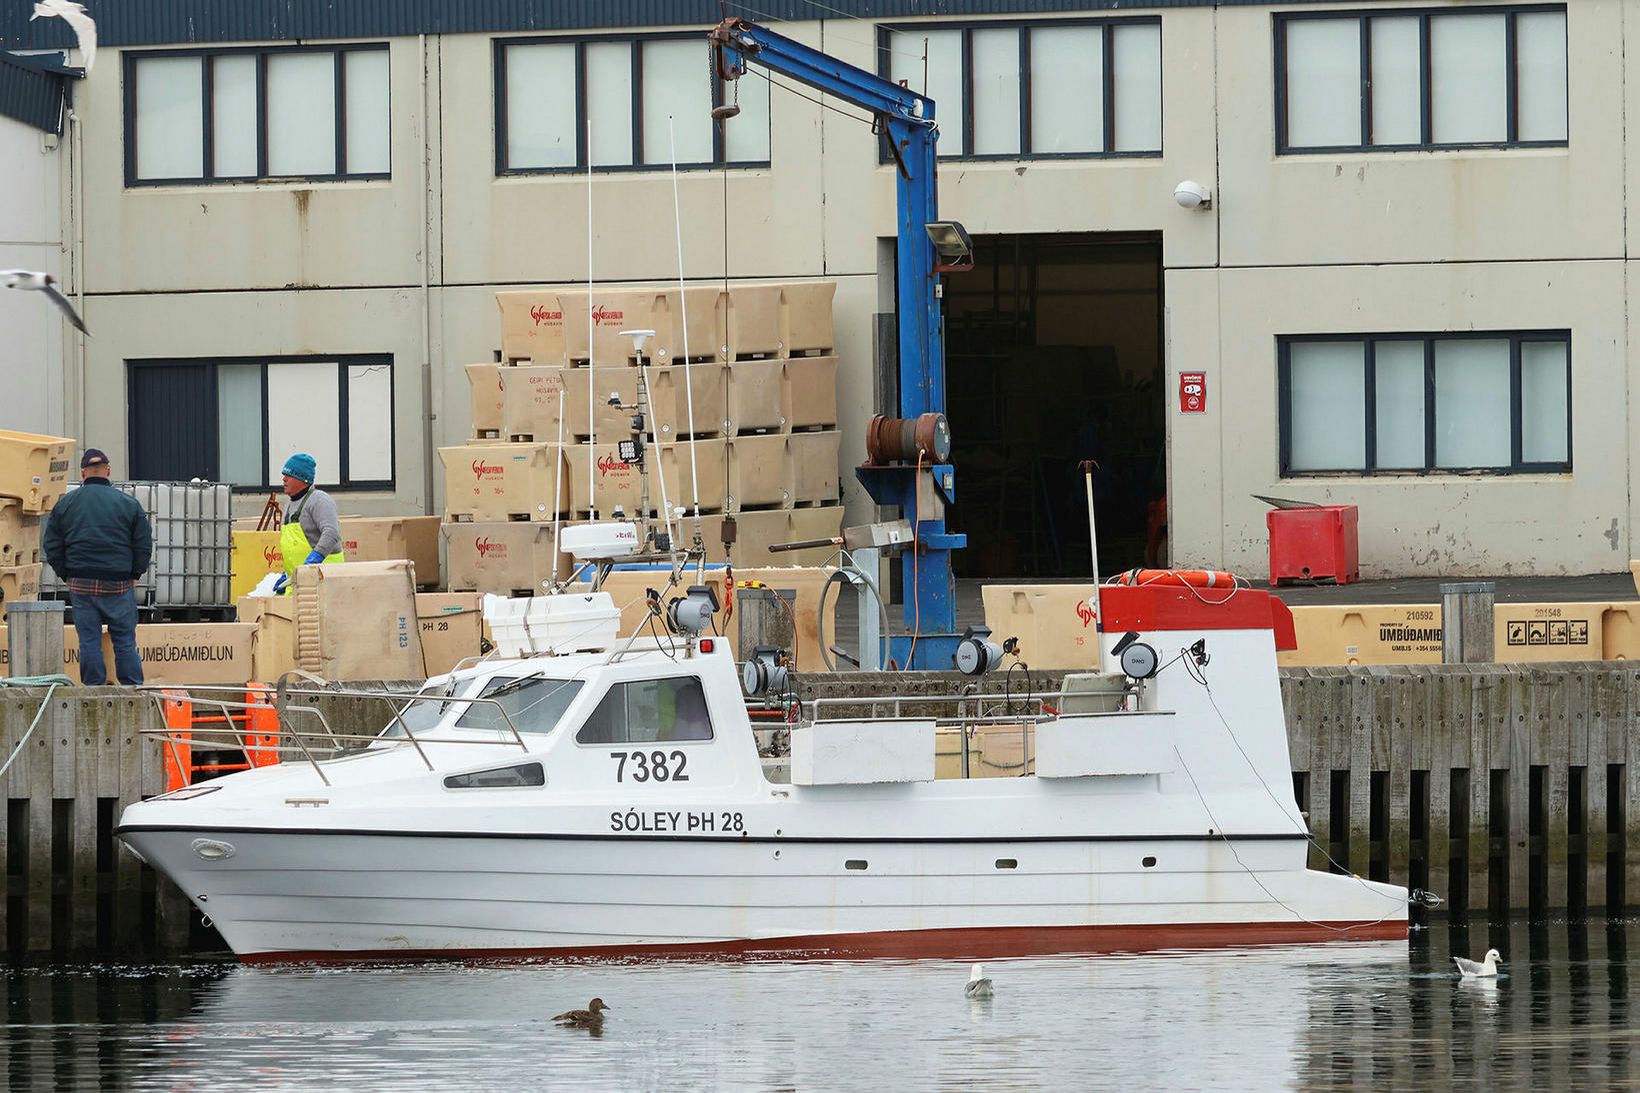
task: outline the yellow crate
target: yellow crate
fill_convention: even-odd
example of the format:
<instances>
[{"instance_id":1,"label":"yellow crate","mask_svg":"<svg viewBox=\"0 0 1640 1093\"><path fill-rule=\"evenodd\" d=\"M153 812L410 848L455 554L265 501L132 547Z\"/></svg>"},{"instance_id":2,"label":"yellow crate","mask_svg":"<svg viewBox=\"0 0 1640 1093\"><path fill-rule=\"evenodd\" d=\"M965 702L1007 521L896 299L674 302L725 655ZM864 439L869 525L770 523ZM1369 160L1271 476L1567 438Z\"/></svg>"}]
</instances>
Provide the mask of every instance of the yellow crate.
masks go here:
<instances>
[{"instance_id":1,"label":"yellow crate","mask_svg":"<svg viewBox=\"0 0 1640 1093\"><path fill-rule=\"evenodd\" d=\"M1494 607L1494 660L1499 663L1570 661L1604 659L1604 616L1608 606L1604 603L1499 604Z\"/></svg>"},{"instance_id":2,"label":"yellow crate","mask_svg":"<svg viewBox=\"0 0 1640 1093\"><path fill-rule=\"evenodd\" d=\"M258 531L232 530L231 535L232 544L230 594L235 602L252 591L268 573L283 573L283 560L279 548L279 531Z\"/></svg>"},{"instance_id":3,"label":"yellow crate","mask_svg":"<svg viewBox=\"0 0 1640 1093\"><path fill-rule=\"evenodd\" d=\"M1283 666L1334 666L1441 663L1442 655L1441 609L1440 604L1303 606L1292 608L1298 648L1278 653L1278 663Z\"/></svg>"},{"instance_id":4,"label":"yellow crate","mask_svg":"<svg viewBox=\"0 0 1640 1093\"><path fill-rule=\"evenodd\" d=\"M24 513L48 512L66 491L69 481L72 448L75 443L72 439L0 429L0 495L20 499Z\"/></svg>"},{"instance_id":5,"label":"yellow crate","mask_svg":"<svg viewBox=\"0 0 1640 1093\"><path fill-rule=\"evenodd\" d=\"M1602 643L1603 659L1616 660L1640 660L1640 602L1619 602L1606 605L1602 615Z\"/></svg>"}]
</instances>

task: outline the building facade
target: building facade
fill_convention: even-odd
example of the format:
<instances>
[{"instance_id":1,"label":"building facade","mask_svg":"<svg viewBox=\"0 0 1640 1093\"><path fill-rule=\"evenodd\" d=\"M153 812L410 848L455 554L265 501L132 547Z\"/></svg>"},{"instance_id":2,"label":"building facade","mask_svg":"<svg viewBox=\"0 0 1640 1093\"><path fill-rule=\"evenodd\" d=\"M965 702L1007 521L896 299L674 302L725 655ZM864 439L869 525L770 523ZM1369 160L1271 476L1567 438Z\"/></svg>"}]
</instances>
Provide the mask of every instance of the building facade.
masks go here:
<instances>
[{"instance_id":1,"label":"building facade","mask_svg":"<svg viewBox=\"0 0 1640 1093\"><path fill-rule=\"evenodd\" d=\"M1577 0L1577 4L1201 3L1071 5L967 3L962 18L920 17L911 2L781 6L775 29L849 62L928 89L941 118L941 210L976 238L977 269L946 278L951 413L965 572L982 577L1085 574L1086 512L1076 460L1094 458L1105 568L1154 557L1164 497L1171 562L1261 574L1266 563L1265 496L1359 505L1362 575L1610 572L1625 567L1640 520L1631 480L1640 452L1633 399L1640 335L1633 327L1628 187L1640 180L1640 149L1627 139L1628 54L1640 55L1640 0ZM861 116L778 77L712 89L703 37L717 6L659 1L600 4L595 27L576 4L442 5L437 18L281 4L279 19L170 0L127 0L102 19L103 55L73 95L83 159L60 158L41 201L95 337L37 340L2 358L8 377L49 366L52 391L5 423L69 431L105 448L136 475L266 483L287 450L312 450L355 512L438 511L437 447L467 438L466 364L493 359L500 344L496 289L539 284L677 281L680 259L687 279L833 279L845 464L864 459L863 425L891 393L894 207L893 169ZM64 46L59 27L0 15L4 48ZM718 129L708 117L716 96L738 97L741 115ZM844 474L851 519L869 519L870 499Z\"/></svg>"}]
</instances>

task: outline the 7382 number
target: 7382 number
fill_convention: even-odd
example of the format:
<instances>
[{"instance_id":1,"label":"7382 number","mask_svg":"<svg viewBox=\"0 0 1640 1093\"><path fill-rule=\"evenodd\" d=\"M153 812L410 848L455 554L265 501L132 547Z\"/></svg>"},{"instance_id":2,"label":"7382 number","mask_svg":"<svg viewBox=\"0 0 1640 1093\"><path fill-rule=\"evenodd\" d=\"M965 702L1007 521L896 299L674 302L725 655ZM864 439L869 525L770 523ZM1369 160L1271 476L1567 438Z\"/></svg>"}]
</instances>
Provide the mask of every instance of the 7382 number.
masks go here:
<instances>
[{"instance_id":1,"label":"7382 number","mask_svg":"<svg viewBox=\"0 0 1640 1093\"><path fill-rule=\"evenodd\" d=\"M670 751L655 750L630 752L616 751L609 753L611 758L617 762L617 782L624 782L629 771L633 782L685 782L690 780L686 772L687 755L681 750Z\"/></svg>"}]
</instances>

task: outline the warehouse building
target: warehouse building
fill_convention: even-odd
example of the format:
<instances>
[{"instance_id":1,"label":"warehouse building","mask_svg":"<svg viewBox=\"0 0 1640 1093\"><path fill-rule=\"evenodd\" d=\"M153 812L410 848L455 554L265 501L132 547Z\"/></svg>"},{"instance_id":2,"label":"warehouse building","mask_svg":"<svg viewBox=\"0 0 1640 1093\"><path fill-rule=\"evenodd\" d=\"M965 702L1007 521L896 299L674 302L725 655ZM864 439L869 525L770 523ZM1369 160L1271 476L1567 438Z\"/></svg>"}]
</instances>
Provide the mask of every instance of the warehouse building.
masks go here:
<instances>
[{"instance_id":1,"label":"warehouse building","mask_svg":"<svg viewBox=\"0 0 1640 1093\"><path fill-rule=\"evenodd\" d=\"M945 279L949 386L963 576L1054 577L1086 573L1086 514L1078 460L1094 459L1105 568L1156 559L1259 575L1266 564L1265 496L1359 505L1362 575L1607 572L1625 565L1640 518L1631 482L1640 454L1632 397L1638 353L1627 192L1640 178L1626 57L1640 52L1640 0L1580 0L1576 5L1169 2L1164 5L968 2L962 18L920 17L921 3L776 3L776 29L847 61L923 88L939 103L942 216L963 222L976 241L976 269ZM844 465L861 461L866 418L892 404L894 171L859 114L778 79L739 82L740 116L717 128L703 40L718 5L686 2L239 5L127 0L98 11L103 52L72 95L70 127L41 159L57 183L38 203L60 221L25 238L61 242L60 271L83 298L91 340L34 332L0 350L7 388L47 378L21 425L92 438L135 476L267 483L287 450L310 449L354 512L439 511L436 448L467 439L467 365L500 350L496 290L542 284L676 281L680 248L688 280L834 280ZM66 47L63 27L0 14L0 49ZM845 472L850 518L869 519L870 500Z\"/></svg>"}]
</instances>

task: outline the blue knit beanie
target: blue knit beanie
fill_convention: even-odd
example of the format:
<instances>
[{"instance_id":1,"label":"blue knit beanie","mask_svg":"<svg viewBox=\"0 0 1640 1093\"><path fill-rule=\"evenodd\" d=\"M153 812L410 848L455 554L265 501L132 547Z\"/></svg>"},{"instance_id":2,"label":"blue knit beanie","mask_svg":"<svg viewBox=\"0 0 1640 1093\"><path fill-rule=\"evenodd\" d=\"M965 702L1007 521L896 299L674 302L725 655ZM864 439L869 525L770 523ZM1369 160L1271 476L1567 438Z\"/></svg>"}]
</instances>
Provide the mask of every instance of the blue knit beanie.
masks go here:
<instances>
[{"instance_id":1,"label":"blue knit beanie","mask_svg":"<svg viewBox=\"0 0 1640 1093\"><path fill-rule=\"evenodd\" d=\"M299 479L311 485L315 481L316 473L316 462L312 456L304 453L298 453L291 456L284 465L282 474Z\"/></svg>"}]
</instances>

